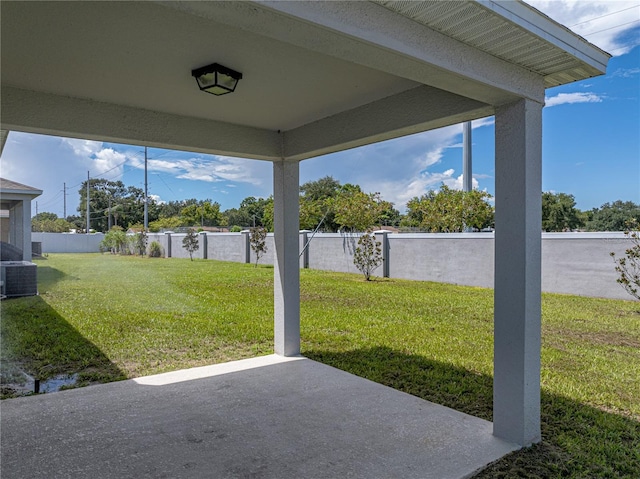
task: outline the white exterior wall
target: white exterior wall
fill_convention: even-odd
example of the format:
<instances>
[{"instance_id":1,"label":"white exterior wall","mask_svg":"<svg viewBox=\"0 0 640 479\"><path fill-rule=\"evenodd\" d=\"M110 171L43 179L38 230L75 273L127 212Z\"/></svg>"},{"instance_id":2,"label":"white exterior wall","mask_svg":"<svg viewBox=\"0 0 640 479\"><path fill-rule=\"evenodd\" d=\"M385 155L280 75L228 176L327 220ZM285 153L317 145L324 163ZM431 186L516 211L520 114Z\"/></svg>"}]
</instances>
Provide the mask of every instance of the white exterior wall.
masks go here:
<instances>
[{"instance_id":1,"label":"white exterior wall","mask_svg":"<svg viewBox=\"0 0 640 479\"><path fill-rule=\"evenodd\" d=\"M400 277L408 279L432 281L493 288L494 270L494 245L493 234L480 234L388 234L390 259L389 266L390 277Z\"/></svg>"},{"instance_id":2,"label":"white exterior wall","mask_svg":"<svg viewBox=\"0 0 640 479\"><path fill-rule=\"evenodd\" d=\"M388 234L390 259L389 264L390 277L493 288L494 235L490 233L440 234L416 233L412 234ZM630 244L620 232L603 232L599 233L542 233L542 291L619 299L632 299L616 281L617 276L610 251L621 257ZM359 273L353 264L353 244L357 244L357 236L349 239L338 233L317 233L309 245L309 267L313 269L355 273ZM32 240L42 242L43 253L74 253L99 252L98 245L104 236L100 233L91 235L50 233L32 233ZM207 233L207 259L245 263L245 239L243 233ZM188 258L188 252L182 252L182 235L171 234L175 257ZM273 235L267 237L268 251L259 264L273 264ZM163 233L149 233L148 244L158 240L166 254L167 235ZM382 266L375 271L375 276L382 276ZM193 257L202 258L199 250ZM300 252L303 246L301 234ZM252 251L251 260L255 259Z\"/></svg>"},{"instance_id":3,"label":"white exterior wall","mask_svg":"<svg viewBox=\"0 0 640 479\"><path fill-rule=\"evenodd\" d=\"M32 242L42 242L42 253L90 253L99 252L99 244L104 238L104 234L101 233L89 234L90 235L82 234L50 233L34 232L31 235Z\"/></svg>"},{"instance_id":4,"label":"white exterior wall","mask_svg":"<svg viewBox=\"0 0 640 479\"><path fill-rule=\"evenodd\" d=\"M359 238L358 234L318 233L311 241L309 245L309 268L314 269L327 270L351 273L359 273L353 262L353 255ZM382 274L376 271L376 274Z\"/></svg>"},{"instance_id":5,"label":"white exterior wall","mask_svg":"<svg viewBox=\"0 0 640 479\"><path fill-rule=\"evenodd\" d=\"M240 262L245 262L244 246L245 240L243 233L207 233L207 258L214 260Z\"/></svg>"}]
</instances>

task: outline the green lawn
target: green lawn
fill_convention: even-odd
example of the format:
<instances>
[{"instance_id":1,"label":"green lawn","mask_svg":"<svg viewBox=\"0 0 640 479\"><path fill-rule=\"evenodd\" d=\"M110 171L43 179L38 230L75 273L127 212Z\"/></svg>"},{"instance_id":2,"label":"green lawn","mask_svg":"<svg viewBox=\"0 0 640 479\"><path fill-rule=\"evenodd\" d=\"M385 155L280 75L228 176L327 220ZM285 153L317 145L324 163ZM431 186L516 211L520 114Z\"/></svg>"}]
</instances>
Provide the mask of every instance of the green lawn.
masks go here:
<instances>
[{"instance_id":1,"label":"green lawn","mask_svg":"<svg viewBox=\"0 0 640 479\"><path fill-rule=\"evenodd\" d=\"M39 263L40 296L3 301L1 326L3 374L15 363L42 379L63 372L78 373L84 383L108 381L271 353L273 340L273 268L223 262L158 259L87 254L81 255L51 255ZM301 271L301 327L303 355L469 414L491 420L492 384L492 290L393 279L365 282L361 276L308 270ZM640 303L549 294L543 296L542 397L543 443L501 460L477 477L571 477L575 478L640 477Z\"/></svg>"}]
</instances>

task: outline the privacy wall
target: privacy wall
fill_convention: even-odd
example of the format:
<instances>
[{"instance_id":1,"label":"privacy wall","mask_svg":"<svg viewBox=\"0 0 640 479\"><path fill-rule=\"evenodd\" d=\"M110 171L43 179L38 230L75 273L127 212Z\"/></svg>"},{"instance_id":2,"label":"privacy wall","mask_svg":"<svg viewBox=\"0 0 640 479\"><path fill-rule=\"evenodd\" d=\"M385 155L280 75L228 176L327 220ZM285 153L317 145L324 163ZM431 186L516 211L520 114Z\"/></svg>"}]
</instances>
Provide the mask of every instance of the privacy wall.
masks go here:
<instances>
[{"instance_id":1,"label":"privacy wall","mask_svg":"<svg viewBox=\"0 0 640 479\"><path fill-rule=\"evenodd\" d=\"M440 282L493 288L494 237L492 233L435 234L405 234L377 233L377 239L382 243L385 262L375 273L379 276ZM616 281L616 274L610 252L622 255L630 243L622 233L542 233L542 291L619 299L632 299ZM353 263L353 254L357 245L358 235L319 233L315 235L303 232L300 236L300 266L314 269L358 273ZM194 258L248 263L256 261L250 247L248 233L199 233L200 249L194 254ZM98 252L103 235L79 235L47 233L33 233L33 241L42 241L42 253ZM188 258L189 254L181 247L185 234L172 233L152 234L147 242L158 241L162 246L165 257ZM267 252L259 263L273 265L273 235L267 236Z\"/></svg>"}]
</instances>

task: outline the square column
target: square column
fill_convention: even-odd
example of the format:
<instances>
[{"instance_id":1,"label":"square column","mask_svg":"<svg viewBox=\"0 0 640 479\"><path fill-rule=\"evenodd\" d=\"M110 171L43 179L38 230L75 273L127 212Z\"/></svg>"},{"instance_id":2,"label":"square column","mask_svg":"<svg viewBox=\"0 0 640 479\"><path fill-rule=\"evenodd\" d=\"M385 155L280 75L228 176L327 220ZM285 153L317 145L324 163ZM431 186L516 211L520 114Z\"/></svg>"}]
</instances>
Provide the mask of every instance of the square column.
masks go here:
<instances>
[{"instance_id":1,"label":"square column","mask_svg":"<svg viewBox=\"0 0 640 479\"><path fill-rule=\"evenodd\" d=\"M274 321L275 335L274 339L275 353L284 356L294 356L300 354L300 311L299 258L299 161L273 161L274 193L274 243L275 247L274 270Z\"/></svg>"},{"instance_id":2,"label":"square column","mask_svg":"<svg viewBox=\"0 0 640 479\"><path fill-rule=\"evenodd\" d=\"M9 215L9 243L22 250L22 261L32 261L31 234L31 199L15 201L15 205L10 208Z\"/></svg>"},{"instance_id":3,"label":"square column","mask_svg":"<svg viewBox=\"0 0 640 479\"><path fill-rule=\"evenodd\" d=\"M22 215L23 213L22 223L23 231L22 235L23 245L22 247L23 251L23 261L32 261L32 255L31 232L32 229L31 224L31 200L23 200L22 205Z\"/></svg>"},{"instance_id":4,"label":"square column","mask_svg":"<svg viewBox=\"0 0 640 479\"><path fill-rule=\"evenodd\" d=\"M494 330L494 382L493 431L496 436L524 446L540 441L540 370L541 326L541 182L542 104L523 99L514 103L496 108L495 135L495 166L496 174Z\"/></svg>"}]
</instances>

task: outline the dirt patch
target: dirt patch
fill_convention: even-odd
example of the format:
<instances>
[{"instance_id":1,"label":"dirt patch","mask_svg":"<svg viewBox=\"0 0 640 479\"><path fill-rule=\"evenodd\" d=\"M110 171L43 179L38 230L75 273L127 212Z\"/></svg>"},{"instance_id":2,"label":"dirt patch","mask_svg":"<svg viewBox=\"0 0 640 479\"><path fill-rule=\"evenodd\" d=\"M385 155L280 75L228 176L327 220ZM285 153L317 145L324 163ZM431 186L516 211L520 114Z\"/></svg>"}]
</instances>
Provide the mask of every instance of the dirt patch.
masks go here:
<instances>
[{"instance_id":1,"label":"dirt patch","mask_svg":"<svg viewBox=\"0 0 640 479\"><path fill-rule=\"evenodd\" d=\"M577 340L594 344L600 345L624 347L636 348L640 348L640 339L632 336L626 333L619 332L597 331L581 331L561 329L551 329L545 328L545 333L556 335L561 338Z\"/></svg>"}]
</instances>

